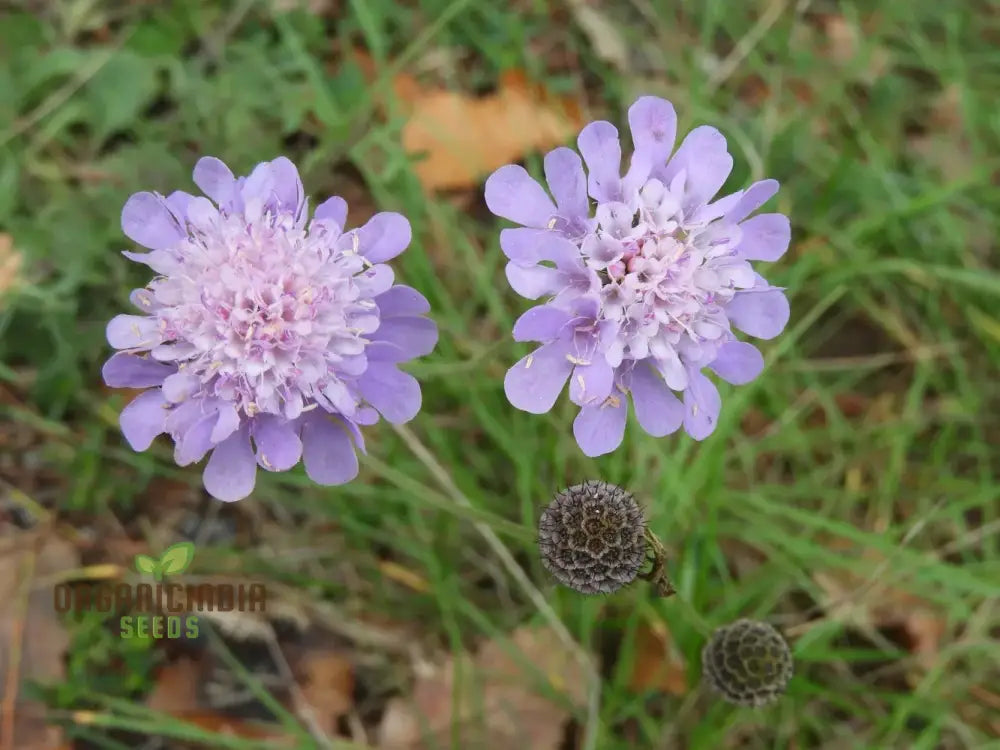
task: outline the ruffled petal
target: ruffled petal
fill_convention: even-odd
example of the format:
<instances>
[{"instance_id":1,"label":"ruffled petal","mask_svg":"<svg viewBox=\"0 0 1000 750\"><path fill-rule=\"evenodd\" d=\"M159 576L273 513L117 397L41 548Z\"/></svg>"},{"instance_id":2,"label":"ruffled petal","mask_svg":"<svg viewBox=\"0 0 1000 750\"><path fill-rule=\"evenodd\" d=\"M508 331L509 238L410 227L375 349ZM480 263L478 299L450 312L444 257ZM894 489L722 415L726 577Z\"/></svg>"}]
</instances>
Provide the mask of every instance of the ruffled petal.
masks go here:
<instances>
[{"instance_id":1,"label":"ruffled petal","mask_svg":"<svg viewBox=\"0 0 1000 750\"><path fill-rule=\"evenodd\" d=\"M386 319L398 316L416 316L425 314L430 311L430 305L421 293L406 285L395 285L390 289L378 296L374 300L378 306L381 319Z\"/></svg>"},{"instance_id":2,"label":"ruffled petal","mask_svg":"<svg viewBox=\"0 0 1000 750\"><path fill-rule=\"evenodd\" d=\"M790 309L788 301L781 289L770 287L763 287L737 292L725 309L729 320L738 328L749 335L765 340L774 338L782 332L787 324L790 316Z\"/></svg>"},{"instance_id":3,"label":"ruffled petal","mask_svg":"<svg viewBox=\"0 0 1000 750\"><path fill-rule=\"evenodd\" d=\"M383 263L397 256L407 248L412 238L412 233L409 221L399 213L389 212L382 212L375 215L362 227L358 229L360 254L373 263Z\"/></svg>"},{"instance_id":4,"label":"ruffled petal","mask_svg":"<svg viewBox=\"0 0 1000 750\"><path fill-rule=\"evenodd\" d=\"M236 180L232 172L225 163L214 157L205 156L198 160L193 171L193 178L195 183L203 193L214 201L220 206L225 206L231 201L235 194Z\"/></svg>"},{"instance_id":5,"label":"ruffled petal","mask_svg":"<svg viewBox=\"0 0 1000 750\"><path fill-rule=\"evenodd\" d=\"M526 412L539 414L548 412L553 406L564 386L574 366L567 358L568 346L565 341L557 341L543 346L521 360L507 371L504 382L505 394L512 405Z\"/></svg>"},{"instance_id":6,"label":"ruffled petal","mask_svg":"<svg viewBox=\"0 0 1000 750\"><path fill-rule=\"evenodd\" d=\"M488 208L494 214L525 226L541 228L547 227L557 210L546 192L528 173L523 167L516 165L507 165L495 171L487 180L485 186L485 197Z\"/></svg>"},{"instance_id":7,"label":"ruffled petal","mask_svg":"<svg viewBox=\"0 0 1000 750\"><path fill-rule=\"evenodd\" d=\"M777 193L779 188L779 182L773 179L764 179L753 184L743 192L738 203L725 214L726 222L739 223Z\"/></svg>"},{"instance_id":8,"label":"ruffled petal","mask_svg":"<svg viewBox=\"0 0 1000 750\"><path fill-rule=\"evenodd\" d=\"M541 266L524 267L512 261L506 265L505 272L511 288L520 296L533 300L549 294L554 294L561 290L560 280L562 276L558 269Z\"/></svg>"},{"instance_id":9,"label":"ruffled petal","mask_svg":"<svg viewBox=\"0 0 1000 750\"><path fill-rule=\"evenodd\" d=\"M399 370L389 363L372 363L358 383L358 389L367 402L373 406L389 423L398 424L409 422L419 411L422 399L419 384L413 376Z\"/></svg>"},{"instance_id":10,"label":"ruffled petal","mask_svg":"<svg viewBox=\"0 0 1000 750\"><path fill-rule=\"evenodd\" d=\"M346 200L339 196L333 196L317 206L314 212L315 220L333 221L342 231L346 225L348 206Z\"/></svg>"},{"instance_id":11,"label":"ruffled petal","mask_svg":"<svg viewBox=\"0 0 1000 750\"><path fill-rule=\"evenodd\" d=\"M588 191L595 200L602 202L621 200L621 148L618 131L611 123L604 121L596 121L586 126L579 135L577 145L589 171L588 182Z\"/></svg>"},{"instance_id":12,"label":"ruffled petal","mask_svg":"<svg viewBox=\"0 0 1000 750\"><path fill-rule=\"evenodd\" d=\"M318 484L326 486L339 485L349 482L358 475L359 465L355 447L343 422L320 415L313 414L304 419L302 429L303 460L306 472L310 479Z\"/></svg>"},{"instance_id":13,"label":"ruffled petal","mask_svg":"<svg viewBox=\"0 0 1000 750\"><path fill-rule=\"evenodd\" d=\"M631 382L631 393L636 416L641 427L653 437L662 437L672 433L679 429L684 419L684 407L667 385L662 376L644 363L640 362L633 371Z\"/></svg>"},{"instance_id":14,"label":"ruffled petal","mask_svg":"<svg viewBox=\"0 0 1000 750\"><path fill-rule=\"evenodd\" d=\"M203 473L203 482L208 493L217 499L227 502L237 501L246 497L253 491L255 484L257 465L250 443L249 428L244 426L221 443L214 449Z\"/></svg>"},{"instance_id":15,"label":"ruffled petal","mask_svg":"<svg viewBox=\"0 0 1000 750\"><path fill-rule=\"evenodd\" d=\"M574 420L573 429L574 436L583 453L589 457L595 457L611 453L619 447L624 437L627 413L627 400L623 394L616 392L614 396L599 405L584 406Z\"/></svg>"},{"instance_id":16,"label":"ruffled petal","mask_svg":"<svg viewBox=\"0 0 1000 750\"><path fill-rule=\"evenodd\" d=\"M572 318L571 312L548 305L539 305L528 310L520 316L513 326L512 334L515 341L523 342L528 341L548 342L559 337L563 328Z\"/></svg>"},{"instance_id":17,"label":"ruffled petal","mask_svg":"<svg viewBox=\"0 0 1000 750\"><path fill-rule=\"evenodd\" d=\"M576 366L571 375L569 393L571 401L577 405L584 406L596 403L603 403L611 393L614 385L614 370L603 357L599 357L589 364Z\"/></svg>"},{"instance_id":18,"label":"ruffled petal","mask_svg":"<svg viewBox=\"0 0 1000 750\"><path fill-rule=\"evenodd\" d=\"M709 126L699 126L687 135L661 175L654 173L664 184L668 184L683 170L686 175L684 197L682 201L682 207L687 214L705 204L715 195L725 182L733 166L732 156L728 152L725 138L717 129Z\"/></svg>"},{"instance_id":19,"label":"ruffled petal","mask_svg":"<svg viewBox=\"0 0 1000 750\"><path fill-rule=\"evenodd\" d=\"M560 214L566 218L585 217L589 212L589 204L587 194L587 180L580 156L570 148L560 147L549 152L544 158L544 170L547 183L555 199Z\"/></svg>"},{"instance_id":20,"label":"ruffled petal","mask_svg":"<svg viewBox=\"0 0 1000 750\"><path fill-rule=\"evenodd\" d=\"M761 353L751 344L739 341L728 341L721 346L715 359L708 367L724 380L734 385L741 385L750 382L756 378L763 369L764 363Z\"/></svg>"},{"instance_id":21,"label":"ruffled petal","mask_svg":"<svg viewBox=\"0 0 1000 750\"><path fill-rule=\"evenodd\" d=\"M297 167L287 157L281 156L273 160L269 164L272 176L274 197L279 208L297 214L305 199L303 185Z\"/></svg>"},{"instance_id":22,"label":"ruffled petal","mask_svg":"<svg viewBox=\"0 0 1000 750\"><path fill-rule=\"evenodd\" d=\"M285 471L295 466L300 460L302 453L302 443L299 437L297 424L275 415L264 414L257 416L253 423L252 434L257 450L256 458L259 465L269 471Z\"/></svg>"},{"instance_id":23,"label":"ruffled petal","mask_svg":"<svg viewBox=\"0 0 1000 750\"><path fill-rule=\"evenodd\" d=\"M713 432L717 424L721 406L721 397L716 387L706 376L699 372L691 371L689 379L689 387L684 393L684 427L688 434L696 440L704 440Z\"/></svg>"},{"instance_id":24,"label":"ruffled petal","mask_svg":"<svg viewBox=\"0 0 1000 750\"><path fill-rule=\"evenodd\" d=\"M175 443L174 456L175 463L179 466L183 467L201 460L214 445L211 439L214 425L217 420L217 413L205 414L183 433Z\"/></svg>"},{"instance_id":25,"label":"ruffled petal","mask_svg":"<svg viewBox=\"0 0 1000 750\"><path fill-rule=\"evenodd\" d=\"M438 340L438 331L436 323L431 319L424 317L394 317L382 321L379 327L369 338L374 342L385 342L398 348L399 351L406 354L406 359L424 356L433 351Z\"/></svg>"},{"instance_id":26,"label":"ruffled petal","mask_svg":"<svg viewBox=\"0 0 1000 750\"><path fill-rule=\"evenodd\" d=\"M781 258L787 250L791 239L790 221L784 214L770 213L756 215L739 225L743 235L736 249L738 256L747 260L775 261Z\"/></svg>"},{"instance_id":27,"label":"ruffled petal","mask_svg":"<svg viewBox=\"0 0 1000 750\"><path fill-rule=\"evenodd\" d=\"M121 226L125 235L142 246L155 250L162 250L172 247L185 237L184 231L162 197L149 192L140 192L131 196L123 208L121 218Z\"/></svg>"},{"instance_id":28,"label":"ruffled petal","mask_svg":"<svg viewBox=\"0 0 1000 750\"><path fill-rule=\"evenodd\" d=\"M162 339L158 323L155 319L149 317L124 314L119 314L108 323L106 330L106 336L109 344L116 349L149 349L161 343Z\"/></svg>"},{"instance_id":29,"label":"ruffled petal","mask_svg":"<svg viewBox=\"0 0 1000 750\"><path fill-rule=\"evenodd\" d=\"M665 165L675 143L677 119L673 105L667 100L652 96L644 96L636 100L628 110L628 119L635 151L632 157L629 170L625 178L626 192L640 188L654 168Z\"/></svg>"},{"instance_id":30,"label":"ruffled petal","mask_svg":"<svg viewBox=\"0 0 1000 750\"><path fill-rule=\"evenodd\" d=\"M176 367L163 364L154 360L126 353L119 352L112 356L104 365L102 369L102 375L106 386L117 388L142 388L160 386L166 377L176 372Z\"/></svg>"},{"instance_id":31,"label":"ruffled petal","mask_svg":"<svg viewBox=\"0 0 1000 750\"><path fill-rule=\"evenodd\" d=\"M121 412L119 422L124 436L133 450L141 452L149 448L155 438L166 431L165 420L167 413L165 409L166 403L159 389L144 392L132 400Z\"/></svg>"}]
</instances>

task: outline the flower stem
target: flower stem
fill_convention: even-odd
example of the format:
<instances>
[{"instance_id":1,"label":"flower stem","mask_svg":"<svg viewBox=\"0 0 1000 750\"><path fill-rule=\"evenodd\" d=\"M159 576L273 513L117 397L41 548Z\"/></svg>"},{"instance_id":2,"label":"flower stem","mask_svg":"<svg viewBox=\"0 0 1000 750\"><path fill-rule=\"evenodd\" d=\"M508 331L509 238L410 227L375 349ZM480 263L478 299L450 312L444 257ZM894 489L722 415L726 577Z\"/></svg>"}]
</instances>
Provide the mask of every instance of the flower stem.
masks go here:
<instances>
[{"instance_id":1,"label":"flower stem","mask_svg":"<svg viewBox=\"0 0 1000 750\"><path fill-rule=\"evenodd\" d=\"M670 581L666 569L666 551L660 540L647 526L644 533L647 544L647 552L650 556L652 567L647 573L640 573L638 577L650 582L655 588L658 595L665 598L675 594L676 590Z\"/></svg>"}]
</instances>

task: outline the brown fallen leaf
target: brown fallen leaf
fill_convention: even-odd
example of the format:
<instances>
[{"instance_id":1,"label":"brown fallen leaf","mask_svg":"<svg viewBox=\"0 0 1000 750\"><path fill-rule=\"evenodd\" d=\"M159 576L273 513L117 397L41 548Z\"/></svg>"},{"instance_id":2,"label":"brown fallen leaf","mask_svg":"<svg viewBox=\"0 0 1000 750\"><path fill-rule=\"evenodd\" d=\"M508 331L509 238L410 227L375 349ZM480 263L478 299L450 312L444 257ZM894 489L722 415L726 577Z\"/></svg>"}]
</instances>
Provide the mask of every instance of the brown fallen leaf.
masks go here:
<instances>
[{"instance_id":1,"label":"brown fallen leaf","mask_svg":"<svg viewBox=\"0 0 1000 750\"><path fill-rule=\"evenodd\" d=\"M688 689L685 663L683 657L673 645L670 633L663 621L657 621L650 623L642 622L636 632L631 676L629 682L629 687L633 692L640 693L653 690L664 692L677 696L685 695Z\"/></svg>"},{"instance_id":2,"label":"brown fallen leaf","mask_svg":"<svg viewBox=\"0 0 1000 750\"><path fill-rule=\"evenodd\" d=\"M401 141L405 151L415 158L413 168L422 185L429 191L453 190L475 186L488 174L503 165L521 160L527 153L555 148L575 136L584 123L578 102L570 98L554 96L539 84L530 83L521 71L509 71L502 75L495 92L484 97L473 97L462 92L426 87L409 74L399 74L393 81L394 94L402 104L406 121L402 128ZM375 66L365 54L357 53L358 64L371 76Z\"/></svg>"},{"instance_id":3,"label":"brown fallen leaf","mask_svg":"<svg viewBox=\"0 0 1000 750\"><path fill-rule=\"evenodd\" d=\"M13 238L8 234L0 232L0 297L13 289L20 281L20 272L22 264L22 255L13 247Z\"/></svg>"},{"instance_id":4,"label":"brown fallen leaf","mask_svg":"<svg viewBox=\"0 0 1000 750\"><path fill-rule=\"evenodd\" d=\"M553 632L543 628L521 627L511 634L511 645L521 658L514 659L499 642L487 642L474 658L464 655L447 661L437 669L427 669L418 675L411 700L396 698L389 702L379 729L379 749L384 750L419 750L436 747L452 747L452 737L466 750L555 750L560 747L569 711L538 688L535 670L574 706L585 703L585 676L581 666ZM461 688L455 696L456 681Z\"/></svg>"},{"instance_id":5,"label":"brown fallen leaf","mask_svg":"<svg viewBox=\"0 0 1000 750\"><path fill-rule=\"evenodd\" d=\"M44 722L45 705L24 699L25 683L29 681L44 683L58 682L65 677L63 658L70 641L55 610L52 587L35 588L36 582L79 567L79 557L73 545L52 533L50 527L34 533L18 533L4 538L0 550L0 681L3 687L0 749L29 748L40 750L62 746L62 730Z\"/></svg>"}]
</instances>

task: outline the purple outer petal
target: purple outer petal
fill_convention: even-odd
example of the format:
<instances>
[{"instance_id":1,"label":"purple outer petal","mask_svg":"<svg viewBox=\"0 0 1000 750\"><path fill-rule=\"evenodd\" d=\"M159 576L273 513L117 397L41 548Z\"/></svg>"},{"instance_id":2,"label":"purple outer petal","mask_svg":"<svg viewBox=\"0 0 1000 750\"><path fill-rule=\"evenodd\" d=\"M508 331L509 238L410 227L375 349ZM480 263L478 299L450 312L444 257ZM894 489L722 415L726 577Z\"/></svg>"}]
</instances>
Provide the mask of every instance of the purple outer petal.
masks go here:
<instances>
[{"instance_id":1,"label":"purple outer petal","mask_svg":"<svg viewBox=\"0 0 1000 750\"><path fill-rule=\"evenodd\" d=\"M694 439L700 441L708 437L714 430L718 421L718 416L721 409L721 398L716 387L706 376L693 370L690 374L690 383L688 389L684 393L684 404L685 408L684 423L685 430Z\"/></svg>"},{"instance_id":2,"label":"purple outer petal","mask_svg":"<svg viewBox=\"0 0 1000 750\"><path fill-rule=\"evenodd\" d=\"M743 192L739 202L725 214L726 222L739 223L776 194L779 188L779 182L773 179L766 179L753 184Z\"/></svg>"},{"instance_id":3,"label":"purple outer petal","mask_svg":"<svg viewBox=\"0 0 1000 750\"><path fill-rule=\"evenodd\" d=\"M566 218L586 217L589 211L587 191L587 179L580 156L570 148L560 147L549 152L544 159L544 171L549 188L554 196L559 213Z\"/></svg>"},{"instance_id":4,"label":"purple outer petal","mask_svg":"<svg viewBox=\"0 0 1000 750\"><path fill-rule=\"evenodd\" d=\"M525 267L511 260L505 267L506 276L511 287L517 294L531 300L537 299L547 294L554 294L560 290L560 280L562 276L557 269L540 266Z\"/></svg>"},{"instance_id":5,"label":"purple outer petal","mask_svg":"<svg viewBox=\"0 0 1000 750\"><path fill-rule=\"evenodd\" d=\"M319 220L326 220L333 221L342 231L346 224L348 210L348 206L346 200L339 196L333 196L322 203L314 210L314 219Z\"/></svg>"},{"instance_id":6,"label":"purple outer petal","mask_svg":"<svg viewBox=\"0 0 1000 750\"><path fill-rule=\"evenodd\" d=\"M738 291L725 309L727 316L735 326L749 335L765 340L774 338L782 332L790 318L790 308L787 298L779 288L766 288Z\"/></svg>"},{"instance_id":7,"label":"purple outer petal","mask_svg":"<svg viewBox=\"0 0 1000 750\"><path fill-rule=\"evenodd\" d=\"M641 187L653 169L665 165L675 142L677 119L673 105L667 100L652 96L644 96L636 100L628 110L628 119L635 149L625 181L627 191Z\"/></svg>"},{"instance_id":8,"label":"purple outer petal","mask_svg":"<svg viewBox=\"0 0 1000 750\"><path fill-rule=\"evenodd\" d=\"M201 460L214 444L211 438L213 426L217 420L217 414L211 413L203 416L185 431L175 443L174 458L176 465L183 467Z\"/></svg>"},{"instance_id":9,"label":"purple outer petal","mask_svg":"<svg viewBox=\"0 0 1000 750\"><path fill-rule=\"evenodd\" d=\"M162 197L149 192L140 192L131 196L123 208L121 218L121 226L125 235L142 246L155 250L163 250L173 246L185 237L184 231Z\"/></svg>"},{"instance_id":10,"label":"purple outer petal","mask_svg":"<svg viewBox=\"0 0 1000 750\"><path fill-rule=\"evenodd\" d=\"M715 359L708 367L724 380L734 385L740 385L748 383L755 379L763 369L764 363L761 353L751 344L739 341L729 341L721 346Z\"/></svg>"},{"instance_id":11,"label":"purple outer petal","mask_svg":"<svg viewBox=\"0 0 1000 750\"><path fill-rule=\"evenodd\" d=\"M667 386L661 375L641 361L633 370L631 384L631 393L636 416L641 427L653 437L662 437L677 431L684 420L684 408L681 403Z\"/></svg>"},{"instance_id":12,"label":"purple outer petal","mask_svg":"<svg viewBox=\"0 0 1000 750\"><path fill-rule=\"evenodd\" d=\"M556 208L545 191L528 173L523 167L516 165L507 165L495 171L487 180L485 186L485 198L489 210L496 215L529 227L546 228L556 212Z\"/></svg>"},{"instance_id":13,"label":"purple outer petal","mask_svg":"<svg viewBox=\"0 0 1000 750\"><path fill-rule=\"evenodd\" d=\"M412 233L409 221L399 213L389 212L383 212L375 215L362 227L358 229L360 254L373 263L382 263L396 257L406 249L412 238Z\"/></svg>"},{"instance_id":14,"label":"purple outer petal","mask_svg":"<svg viewBox=\"0 0 1000 750\"><path fill-rule=\"evenodd\" d=\"M787 250L791 239L790 221L786 216L776 213L768 213L755 216L741 223L742 238L736 248L738 256L747 260L775 261L781 258Z\"/></svg>"},{"instance_id":15,"label":"purple outer petal","mask_svg":"<svg viewBox=\"0 0 1000 750\"><path fill-rule=\"evenodd\" d=\"M302 454L302 443L298 434L298 425L276 415L264 414L257 417L253 422L252 433L257 450L257 461L260 466L269 471L285 471L295 466L299 461Z\"/></svg>"},{"instance_id":16,"label":"purple outer petal","mask_svg":"<svg viewBox=\"0 0 1000 750\"><path fill-rule=\"evenodd\" d=\"M203 473L203 483L208 493L217 499L227 502L237 501L246 497L253 491L255 484L257 465L250 443L249 429L246 425L231 435L214 449Z\"/></svg>"},{"instance_id":17,"label":"purple outer petal","mask_svg":"<svg viewBox=\"0 0 1000 750\"><path fill-rule=\"evenodd\" d=\"M404 317L400 316L383 320L377 330L368 337L373 342L386 342L398 348L401 353L406 353L404 359L410 359L427 355L433 351L438 340L438 332L436 324L433 320L425 317Z\"/></svg>"},{"instance_id":18,"label":"purple outer petal","mask_svg":"<svg viewBox=\"0 0 1000 750\"><path fill-rule=\"evenodd\" d=\"M728 153L725 137L716 129L709 126L701 126L691 131L685 138L659 178L665 184L670 184L671 180L682 170L686 170L686 187L682 206L687 213L708 202L720 189L730 173L733 163L732 156ZM658 176L654 170L654 176Z\"/></svg>"},{"instance_id":19,"label":"purple outer petal","mask_svg":"<svg viewBox=\"0 0 1000 750\"><path fill-rule=\"evenodd\" d=\"M373 362L358 383L358 389L362 396L390 423L397 424L408 422L418 413L421 405L421 394L419 384L413 376L399 370L390 363Z\"/></svg>"},{"instance_id":20,"label":"purple outer petal","mask_svg":"<svg viewBox=\"0 0 1000 750\"><path fill-rule=\"evenodd\" d=\"M160 386L166 377L176 372L176 367L163 364L150 359L131 354L118 352L103 365L102 374L106 386L118 388L142 388Z\"/></svg>"},{"instance_id":21,"label":"purple outer petal","mask_svg":"<svg viewBox=\"0 0 1000 750\"><path fill-rule=\"evenodd\" d=\"M503 229L500 233L500 248L509 259L527 267L536 263L543 258L545 244L558 237L549 231L542 229L520 227Z\"/></svg>"},{"instance_id":22,"label":"purple outer petal","mask_svg":"<svg viewBox=\"0 0 1000 750\"><path fill-rule=\"evenodd\" d=\"M547 342L557 338L563 327L573 318L570 312L548 305L541 305L529 309L518 318L513 327L512 334L515 341L530 341Z\"/></svg>"},{"instance_id":23,"label":"purple outer petal","mask_svg":"<svg viewBox=\"0 0 1000 750\"><path fill-rule=\"evenodd\" d=\"M398 316L416 316L425 314L430 311L430 305L422 295L414 289L405 285L396 285L373 299L379 307L380 316L383 320Z\"/></svg>"},{"instance_id":24,"label":"purple outer petal","mask_svg":"<svg viewBox=\"0 0 1000 750\"><path fill-rule=\"evenodd\" d=\"M334 421L323 415L313 414L303 420L302 430L303 460L307 476L318 484L328 486L344 484L352 480L358 475L359 465L355 447L345 425L339 420Z\"/></svg>"},{"instance_id":25,"label":"purple outer petal","mask_svg":"<svg viewBox=\"0 0 1000 750\"><path fill-rule=\"evenodd\" d=\"M287 157L281 156L269 162L273 183L274 195L280 207L296 213L302 206L305 199L303 186L296 166Z\"/></svg>"},{"instance_id":26,"label":"purple outer petal","mask_svg":"<svg viewBox=\"0 0 1000 750\"><path fill-rule=\"evenodd\" d=\"M571 376L569 394L572 402L581 406L597 403L603 403L611 393L614 385L614 370L602 356L589 364L576 366Z\"/></svg>"},{"instance_id":27,"label":"purple outer petal","mask_svg":"<svg viewBox=\"0 0 1000 750\"><path fill-rule=\"evenodd\" d=\"M220 206L228 204L234 196L236 181L232 172L225 163L214 157L206 156L198 160L193 171L193 180L203 193Z\"/></svg>"},{"instance_id":28,"label":"purple outer petal","mask_svg":"<svg viewBox=\"0 0 1000 750\"><path fill-rule=\"evenodd\" d=\"M159 388L144 392L131 401L122 411L120 415L120 425L124 436L134 450L140 452L148 449L156 437L166 431L164 422L167 413L164 407L166 403Z\"/></svg>"},{"instance_id":29,"label":"purple outer petal","mask_svg":"<svg viewBox=\"0 0 1000 750\"><path fill-rule=\"evenodd\" d=\"M539 414L548 412L554 405L574 366L567 358L568 344L564 341L557 341L543 346L521 360L507 371L504 382L505 393L511 404L517 408L530 413Z\"/></svg>"},{"instance_id":30,"label":"purple outer petal","mask_svg":"<svg viewBox=\"0 0 1000 750\"><path fill-rule=\"evenodd\" d=\"M617 130L611 123L604 121L596 121L583 128L578 137L577 145L589 171L588 188L590 195L599 202L621 200L621 147Z\"/></svg>"},{"instance_id":31,"label":"purple outer petal","mask_svg":"<svg viewBox=\"0 0 1000 750\"><path fill-rule=\"evenodd\" d=\"M573 430L577 442L584 454L591 458L609 453L618 448L624 437L627 413L627 398L618 391L613 401L607 401L601 404L583 407L574 421Z\"/></svg>"},{"instance_id":32,"label":"purple outer petal","mask_svg":"<svg viewBox=\"0 0 1000 750\"><path fill-rule=\"evenodd\" d=\"M121 314L113 318L108 324L106 330L106 336L110 345L117 349L148 349L159 344L162 340L157 321L151 317Z\"/></svg>"}]
</instances>

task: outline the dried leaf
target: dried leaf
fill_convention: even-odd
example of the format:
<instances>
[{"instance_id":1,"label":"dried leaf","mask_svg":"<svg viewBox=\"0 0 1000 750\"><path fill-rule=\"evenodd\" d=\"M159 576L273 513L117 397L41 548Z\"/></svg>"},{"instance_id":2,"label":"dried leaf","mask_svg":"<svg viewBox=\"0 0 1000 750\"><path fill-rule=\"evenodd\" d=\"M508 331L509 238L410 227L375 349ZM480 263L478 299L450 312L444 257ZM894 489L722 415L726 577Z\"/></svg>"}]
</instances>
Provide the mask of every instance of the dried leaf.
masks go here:
<instances>
[{"instance_id":1,"label":"dried leaf","mask_svg":"<svg viewBox=\"0 0 1000 750\"><path fill-rule=\"evenodd\" d=\"M452 736L459 736L460 747L496 750L556 750L562 742L564 725L570 715L564 706L554 701L538 689L534 671L525 665L532 665L548 682L551 688L563 694L572 704L579 705L585 701L585 674L573 655L551 630L522 627L511 635L512 649L520 654L520 659L513 658L501 644L492 641L485 644L474 659L464 656L459 658L460 667L451 659L437 669L418 675L411 701L393 699L387 706L379 732L381 750L413 750L450 745ZM455 695L456 679L462 689Z\"/></svg>"},{"instance_id":2,"label":"dried leaf","mask_svg":"<svg viewBox=\"0 0 1000 750\"><path fill-rule=\"evenodd\" d=\"M475 98L459 92L421 87L411 76L401 75L393 82L397 96L406 106L408 118L402 129L401 140L405 151L416 158L413 169L426 190L443 190L467 188L476 185L489 173L503 165L521 160L529 152L546 150L562 144L575 135L583 125L581 112L574 101L557 98L538 85L530 84L521 72L513 71L502 76L497 91L485 97Z\"/></svg>"},{"instance_id":3,"label":"dried leaf","mask_svg":"<svg viewBox=\"0 0 1000 750\"><path fill-rule=\"evenodd\" d=\"M308 705L298 707L312 712L317 727L328 736L336 736L338 728L338 719L351 711L354 706L353 696L354 686L354 670L352 664L343 652L334 650L320 651L310 650L305 652L299 669L303 674L300 687L301 698Z\"/></svg>"},{"instance_id":4,"label":"dried leaf","mask_svg":"<svg viewBox=\"0 0 1000 750\"><path fill-rule=\"evenodd\" d=\"M663 622L658 621L651 624L642 623L636 631L633 663L629 686L632 691L638 693L653 690L665 692L677 696L685 695L688 689L685 663L683 657L673 645L670 633Z\"/></svg>"},{"instance_id":5,"label":"dried leaf","mask_svg":"<svg viewBox=\"0 0 1000 750\"><path fill-rule=\"evenodd\" d=\"M45 707L23 698L26 681L46 683L64 680L63 656L69 645L69 636L63 628L54 607L52 587L32 589L37 580L50 578L79 567L79 557L73 545L49 532L49 536L21 534L5 541L11 542L0 555L0 682L3 686L2 708L5 716L14 715L12 726L4 728L5 739L9 739L12 731L13 747L43 750L61 745L62 732L59 728L45 725L44 718ZM8 672L16 667L18 674L12 680ZM13 695L7 692L12 687Z\"/></svg>"}]
</instances>

